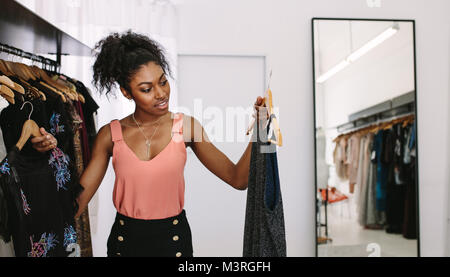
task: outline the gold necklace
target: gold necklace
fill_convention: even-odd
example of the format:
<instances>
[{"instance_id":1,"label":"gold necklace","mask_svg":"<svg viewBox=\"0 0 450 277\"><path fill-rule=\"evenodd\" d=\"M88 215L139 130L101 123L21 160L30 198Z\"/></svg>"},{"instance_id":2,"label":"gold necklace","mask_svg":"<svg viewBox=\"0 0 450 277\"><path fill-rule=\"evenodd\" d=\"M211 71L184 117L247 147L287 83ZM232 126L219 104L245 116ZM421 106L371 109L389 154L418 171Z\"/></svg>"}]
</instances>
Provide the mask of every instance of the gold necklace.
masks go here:
<instances>
[{"instance_id":1,"label":"gold necklace","mask_svg":"<svg viewBox=\"0 0 450 277\"><path fill-rule=\"evenodd\" d=\"M150 160L150 152L151 140L154 135L155 134L157 129L159 128L159 123L158 125L150 139L150 141L147 137L136 120L134 114L133 112L132 117L134 121L145 138L145 143L147 147L147 160ZM161 117L155 122L158 122L163 117Z\"/></svg>"}]
</instances>

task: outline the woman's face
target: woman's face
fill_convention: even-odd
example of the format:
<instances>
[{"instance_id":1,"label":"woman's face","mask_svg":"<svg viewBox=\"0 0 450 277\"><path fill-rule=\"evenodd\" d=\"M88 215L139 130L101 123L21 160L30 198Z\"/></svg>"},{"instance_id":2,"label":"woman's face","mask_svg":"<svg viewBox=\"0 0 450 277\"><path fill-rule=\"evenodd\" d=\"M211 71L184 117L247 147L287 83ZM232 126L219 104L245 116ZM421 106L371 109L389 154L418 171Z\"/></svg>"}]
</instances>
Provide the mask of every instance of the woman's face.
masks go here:
<instances>
[{"instance_id":1,"label":"woman's face","mask_svg":"<svg viewBox=\"0 0 450 277\"><path fill-rule=\"evenodd\" d=\"M124 96L135 101L137 108L147 113L154 115L161 115L167 113L168 109L170 92L170 86L164 72L160 66L153 62L149 62L149 63L142 65L138 71L132 77L129 84L131 91L131 96L123 87L121 90Z\"/></svg>"}]
</instances>

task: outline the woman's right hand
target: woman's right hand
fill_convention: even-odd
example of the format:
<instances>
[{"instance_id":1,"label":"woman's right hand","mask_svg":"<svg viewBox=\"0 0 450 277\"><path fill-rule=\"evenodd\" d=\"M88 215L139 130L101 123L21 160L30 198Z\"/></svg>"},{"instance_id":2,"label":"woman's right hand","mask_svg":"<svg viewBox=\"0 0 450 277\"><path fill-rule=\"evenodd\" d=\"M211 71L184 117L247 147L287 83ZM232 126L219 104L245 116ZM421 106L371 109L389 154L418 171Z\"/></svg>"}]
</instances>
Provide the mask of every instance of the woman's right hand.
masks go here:
<instances>
[{"instance_id":1,"label":"woman's right hand","mask_svg":"<svg viewBox=\"0 0 450 277\"><path fill-rule=\"evenodd\" d=\"M34 149L42 153L55 148L57 147L57 141L55 137L51 134L46 131L43 127L42 128L41 126L40 131L42 135L38 137L35 137L31 138L32 145Z\"/></svg>"}]
</instances>

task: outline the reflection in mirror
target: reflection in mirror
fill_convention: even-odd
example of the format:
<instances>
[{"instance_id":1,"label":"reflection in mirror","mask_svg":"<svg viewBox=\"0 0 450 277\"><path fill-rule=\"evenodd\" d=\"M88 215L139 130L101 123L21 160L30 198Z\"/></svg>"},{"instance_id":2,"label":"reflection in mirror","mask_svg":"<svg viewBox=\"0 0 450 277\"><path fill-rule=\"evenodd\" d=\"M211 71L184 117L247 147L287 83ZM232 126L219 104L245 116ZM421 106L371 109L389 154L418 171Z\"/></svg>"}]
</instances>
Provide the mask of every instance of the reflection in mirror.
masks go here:
<instances>
[{"instance_id":1,"label":"reflection in mirror","mask_svg":"<svg viewBox=\"0 0 450 277\"><path fill-rule=\"evenodd\" d=\"M315 125L316 135L316 198L317 256L361 257L376 256L419 256L416 129L415 53L414 48L414 21L323 19L314 18L312 22L313 26Z\"/></svg>"}]
</instances>

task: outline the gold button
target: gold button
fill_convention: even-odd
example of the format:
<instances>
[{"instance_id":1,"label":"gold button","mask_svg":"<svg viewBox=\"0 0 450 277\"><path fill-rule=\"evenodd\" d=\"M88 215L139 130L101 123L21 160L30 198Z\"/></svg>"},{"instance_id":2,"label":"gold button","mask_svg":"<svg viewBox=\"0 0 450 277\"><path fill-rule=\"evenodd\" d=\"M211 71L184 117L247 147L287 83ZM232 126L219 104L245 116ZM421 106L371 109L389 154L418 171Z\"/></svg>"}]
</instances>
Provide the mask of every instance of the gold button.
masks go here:
<instances>
[{"instance_id":1,"label":"gold button","mask_svg":"<svg viewBox=\"0 0 450 277\"><path fill-rule=\"evenodd\" d=\"M176 234L173 238L174 241L178 241L179 238Z\"/></svg>"},{"instance_id":2,"label":"gold button","mask_svg":"<svg viewBox=\"0 0 450 277\"><path fill-rule=\"evenodd\" d=\"M176 219L173 221L173 225L177 225L179 221Z\"/></svg>"},{"instance_id":3,"label":"gold button","mask_svg":"<svg viewBox=\"0 0 450 277\"><path fill-rule=\"evenodd\" d=\"M180 257L182 254L183 253L180 252L176 253L176 257Z\"/></svg>"},{"instance_id":4,"label":"gold button","mask_svg":"<svg viewBox=\"0 0 450 277\"><path fill-rule=\"evenodd\" d=\"M124 225L124 221L122 220L119 221L120 225L124 226L122 225Z\"/></svg>"},{"instance_id":5,"label":"gold button","mask_svg":"<svg viewBox=\"0 0 450 277\"><path fill-rule=\"evenodd\" d=\"M121 241L125 240L124 239L122 236L118 236L118 240Z\"/></svg>"}]
</instances>

